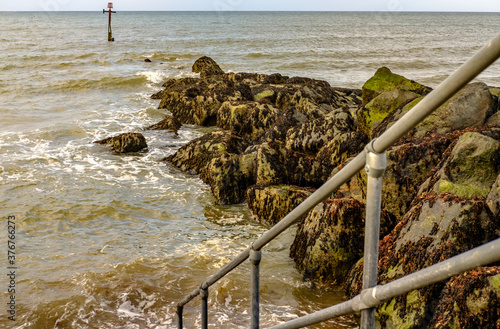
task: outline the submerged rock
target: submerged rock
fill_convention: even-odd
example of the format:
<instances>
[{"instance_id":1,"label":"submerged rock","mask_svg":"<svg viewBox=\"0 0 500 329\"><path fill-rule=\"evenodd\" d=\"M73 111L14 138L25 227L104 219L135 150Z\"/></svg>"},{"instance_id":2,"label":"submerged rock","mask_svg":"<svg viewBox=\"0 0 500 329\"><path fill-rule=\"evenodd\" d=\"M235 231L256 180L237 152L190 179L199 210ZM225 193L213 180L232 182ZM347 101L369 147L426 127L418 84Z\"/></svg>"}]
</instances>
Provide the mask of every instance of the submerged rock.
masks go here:
<instances>
[{"instance_id":1,"label":"submerged rock","mask_svg":"<svg viewBox=\"0 0 500 329\"><path fill-rule=\"evenodd\" d=\"M111 145L114 152L119 153L129 153L138 152L148 147L145 137L139 133L125 133L120 135L93 142L96 143L106 145Z\"/></svg>"}]
</instances>

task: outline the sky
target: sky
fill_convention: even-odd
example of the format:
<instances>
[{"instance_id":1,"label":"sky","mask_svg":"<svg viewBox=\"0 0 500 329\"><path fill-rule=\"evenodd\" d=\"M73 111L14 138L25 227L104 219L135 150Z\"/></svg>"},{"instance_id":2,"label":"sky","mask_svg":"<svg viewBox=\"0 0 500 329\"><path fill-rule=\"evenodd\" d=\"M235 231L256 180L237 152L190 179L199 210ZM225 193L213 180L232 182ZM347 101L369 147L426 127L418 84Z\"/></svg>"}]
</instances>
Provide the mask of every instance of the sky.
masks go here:
<instances>
[{"instance_id":1,"label":"sky","mask_svg":"<svg viewBox=\"0 0 500 329\"><path fill-rule=\"evenodd\" d=\"M114 0L114 10L119 11L230 11L344 11L428 11L477 12L500 12L500 0L373 0L275 0L140 0ZM0 11L99 11L107 7L107 0L24 0L20 1L6 0L0 0Z\"/></svg>"}]
</instances>

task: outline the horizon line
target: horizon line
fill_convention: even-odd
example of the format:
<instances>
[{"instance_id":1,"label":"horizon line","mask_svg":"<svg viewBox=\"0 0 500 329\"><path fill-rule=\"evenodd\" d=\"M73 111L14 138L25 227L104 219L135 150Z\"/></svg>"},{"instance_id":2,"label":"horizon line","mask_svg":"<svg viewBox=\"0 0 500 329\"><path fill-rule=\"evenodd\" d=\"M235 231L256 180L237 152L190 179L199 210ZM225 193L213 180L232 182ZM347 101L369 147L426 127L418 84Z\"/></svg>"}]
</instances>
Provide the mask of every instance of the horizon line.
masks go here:
<instances>
[{"instance_id":1,"label":"horizon line","mask_svg":"<svg viewBox=\"0 0 500 329\"><path fill-rule=\"evenodd\" d=\"M425 11L415 10L399 10L395 11L387 10L118 10L122 12L203 12L210 13L229 12L227 13L236 12L305 12L324 12L326 13L345 12L374 13L489 13L493 14L500 13L500 11L464 11L430 10ZM103 9L97 9L95 10L55 10L51 11L43 10L0 10L0 11L5 13L10 12L50 12L54 13L59 12L99 12ZM118 11L114 7L113 10Z\"/></svg>"}]
</instances>

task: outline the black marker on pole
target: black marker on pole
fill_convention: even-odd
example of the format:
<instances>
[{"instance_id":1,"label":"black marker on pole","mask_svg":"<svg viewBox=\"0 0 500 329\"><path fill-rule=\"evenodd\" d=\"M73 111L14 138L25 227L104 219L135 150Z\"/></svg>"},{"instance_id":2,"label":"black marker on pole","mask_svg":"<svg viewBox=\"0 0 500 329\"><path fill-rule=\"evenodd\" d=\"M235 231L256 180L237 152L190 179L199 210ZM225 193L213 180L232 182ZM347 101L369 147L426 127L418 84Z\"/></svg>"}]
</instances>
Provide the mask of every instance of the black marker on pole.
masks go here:
<instances>
[{"instance_id":1,"label":"black marker on pole","mask_svg":"<svg viewBox=\"0 0 500 329\"><path fill-rule=\"evenodd\" d=\"M108 10L103 9L103 14L107 12L109 12L109 17L108 34L108 41L114 41L114 38L112 37L111 22L111 14L113 13L117 13L114 11L112 11L113 5L113 3L109 2L108 5Z\"/></svg>"}]
</instances>

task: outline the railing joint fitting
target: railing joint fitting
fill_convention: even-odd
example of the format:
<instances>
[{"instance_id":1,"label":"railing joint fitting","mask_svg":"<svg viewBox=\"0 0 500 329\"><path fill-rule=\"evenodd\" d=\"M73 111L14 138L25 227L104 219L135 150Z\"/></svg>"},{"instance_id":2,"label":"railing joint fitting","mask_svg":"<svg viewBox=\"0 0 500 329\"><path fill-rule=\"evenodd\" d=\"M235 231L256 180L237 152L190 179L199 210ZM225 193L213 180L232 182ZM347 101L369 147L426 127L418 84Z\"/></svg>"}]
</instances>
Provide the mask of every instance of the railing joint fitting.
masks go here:
<instances>
[{"instance_id":1,"label":"railing joint fitting","mask_svg":"<svg viewBox=\"0 0 500 329\"><path fill-rule=\"evenodd\" d=\"M366 161L365 170L368 175L372 177L378 178L382 177L384 173L387 166L386 152L379 153L375 151L373 145L376 139L374 139L365 146L366 157Z\"/></svg>"},{"instance_id":2,"label":"railing joint fitting","mask_svg":"<svg viewBox=\"0 0 500 329\"><path fill-rule=\"evenodd\" d=\"M252 263L255 264L259 264L261 260L262 256L261 250L255 250L253 243L250 246L250 252L249 257Z\"/></svg>"}]
</instances>

